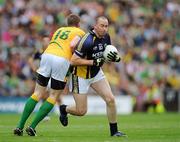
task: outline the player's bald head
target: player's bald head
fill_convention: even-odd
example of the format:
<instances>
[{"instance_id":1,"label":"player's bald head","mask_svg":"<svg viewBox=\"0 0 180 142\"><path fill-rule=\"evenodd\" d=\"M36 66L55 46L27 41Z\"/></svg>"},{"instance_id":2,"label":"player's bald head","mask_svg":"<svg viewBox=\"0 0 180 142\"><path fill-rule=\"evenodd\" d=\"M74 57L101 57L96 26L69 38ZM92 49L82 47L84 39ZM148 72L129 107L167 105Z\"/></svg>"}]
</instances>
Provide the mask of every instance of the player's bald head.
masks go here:
<instances>
[{"instance_id":1,"label":"player's bald head","mask_svg":"<svg viewBox=\"0 0 180 142\"><path fill-rule=\"evenodd\" d=\"M108 23L108 19L104 16L100 16L96 18L96 24L100 22L104 21Z\"/></svg>"}]
</instances>

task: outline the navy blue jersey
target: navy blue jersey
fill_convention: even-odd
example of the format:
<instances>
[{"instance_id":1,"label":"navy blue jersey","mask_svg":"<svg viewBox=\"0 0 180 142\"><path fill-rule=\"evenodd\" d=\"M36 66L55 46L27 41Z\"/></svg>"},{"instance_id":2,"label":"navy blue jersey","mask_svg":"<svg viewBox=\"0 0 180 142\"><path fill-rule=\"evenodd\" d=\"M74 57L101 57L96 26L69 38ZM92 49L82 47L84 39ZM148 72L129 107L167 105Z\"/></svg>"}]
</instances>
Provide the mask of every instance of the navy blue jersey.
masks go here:
<instances>
[{"instance_id":1,"label":"navy blue jersey","mask_svg":"<svg viewBox=\"0 0 180 142\"><path fill-rule=\"evenodd\" d=\"M111 42L109 34L107 34L102 38L98 38L94 32L92 31L91 31L88 33L83 37L78 45L76 51L75 49L75 54L80 57L83 58L90 60L96 59L102 57L103 57L103 52L105 49L106 45L112 44L111 43ZM100 68L101 67L93 66L76 66L74 69L73 73L78 76L84 78L88 79L89 78L95 77L98 72L99 72Z\"/></svg>"}]
</instances>

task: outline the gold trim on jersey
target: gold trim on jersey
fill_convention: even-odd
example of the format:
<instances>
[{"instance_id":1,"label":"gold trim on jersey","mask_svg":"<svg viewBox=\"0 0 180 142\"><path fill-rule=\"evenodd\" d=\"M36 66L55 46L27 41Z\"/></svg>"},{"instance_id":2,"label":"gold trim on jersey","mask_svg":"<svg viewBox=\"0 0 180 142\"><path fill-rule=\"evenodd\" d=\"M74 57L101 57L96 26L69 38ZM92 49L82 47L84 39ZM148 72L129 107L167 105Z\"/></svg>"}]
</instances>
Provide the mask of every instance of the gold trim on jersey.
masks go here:
<instances>
[{"instance_id":1,"label":"gold trim on jersey","mask_svg":"<svg viewBox=\"0 0 180 142\"><path fill-rule=\"evenodd\" d=\"M87 79L91 78L91 71L90 73L91 67L89 66L77 66L76 68L75 66L74 73L74 74L80 77ZM87 33L80 42L77 48L78 51L80 51L82 47L84 42L88 37L90 34L91 33ZM96 38L95 36L93 39L93 43Z\"/></svg>"},{"instance_id":2,"label":"gold trim on jersey","mask_svg":"<svg viewBox=\"0 0 180 142\"><path fill-rule=\"evenodd\" d=\"M90 68L92 67L88 66L76 66L75 68L74 66L74 69L73 73L78 76L83 78L88 79L90 78Z\"/></svg>"},{"instance_id":3,"label":"gold trim on jersey","mask_svg":"<svg viewBox=\"0 0 180 142\"><path fill-rule=\"evenodd\" d=\"M93 44L96 38L96 36L94 36L93 39Z\"/></svg>"},{"instance_id":4,"label":"gold trim on jersey","mask_svg":"<svg viewBox=\"0 0 180 142\"><path fill-rule=\"evenodd\" d=\"M82 39L79 44L77 48L78 51L80 51L84 42L87 38L90 33L87 33Z\"/></svg>"},{"instance_id":5,"label":"gold trim on jersey","mask_svg":"<svg viewBox=\"0 0 180 142\"><path fill-rule=\"evenodd\" d=\"M78 92L79 94L79 87L78 76L72 74L72 92L77 94Z\"/></svg>"}]
</instances>

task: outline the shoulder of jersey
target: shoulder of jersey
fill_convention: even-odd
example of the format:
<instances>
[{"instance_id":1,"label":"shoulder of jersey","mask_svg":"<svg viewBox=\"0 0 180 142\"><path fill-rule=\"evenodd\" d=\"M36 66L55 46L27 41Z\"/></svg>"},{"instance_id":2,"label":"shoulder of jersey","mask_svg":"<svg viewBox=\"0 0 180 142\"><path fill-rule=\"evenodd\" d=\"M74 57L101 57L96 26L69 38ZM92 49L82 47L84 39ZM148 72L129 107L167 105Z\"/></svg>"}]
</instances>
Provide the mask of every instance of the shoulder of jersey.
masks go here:
<instances>
[{"instance_id":1,"label":"shoulder of jersey","mask_svg":"<svg viewBox=\"0 0 180 142\"><path fill-rule=\"evenodd\" d=\"M93 35L88 32L88 33L85 34L82 41L86 43L88 45L92 45L93 43L94 35Z\"/></svg>"},{"instance_id":2,"label":"shoulder of jersey","mask_svg":"<svg viewBox=\"0 0 180 142\"><path fill-rule=\"evenodd\" d=\"M82 29L75 27L76 30L85 34L85 33Z\"/></svg>"}]
</instances>

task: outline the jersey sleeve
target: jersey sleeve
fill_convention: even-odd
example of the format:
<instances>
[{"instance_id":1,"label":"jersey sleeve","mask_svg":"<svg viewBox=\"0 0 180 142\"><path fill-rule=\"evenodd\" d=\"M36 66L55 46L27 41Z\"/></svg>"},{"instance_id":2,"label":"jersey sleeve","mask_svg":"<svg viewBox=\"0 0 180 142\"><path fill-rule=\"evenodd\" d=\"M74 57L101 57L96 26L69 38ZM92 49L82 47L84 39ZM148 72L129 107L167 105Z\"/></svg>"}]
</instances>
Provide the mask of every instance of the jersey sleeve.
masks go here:
<instances>
[{"instance_id":1,"label":"jersey sleeve","mask_svg":"<svg viewBox=\"0 0 180 142\"><path fill-rule=\"evenodd\" d=\"M87 54L92 45L92 41L90 39L88 35L90 34L86 34L81 40L78 44L78 45L75 51L75 54L80 57L84 58Z\"/></svg>"}]
</instances>

